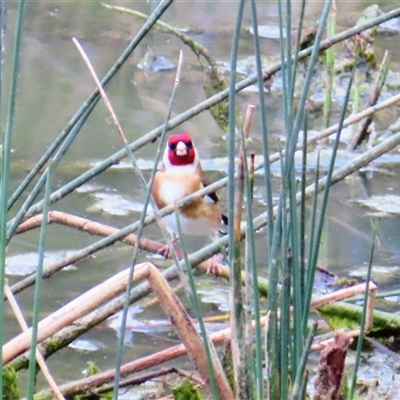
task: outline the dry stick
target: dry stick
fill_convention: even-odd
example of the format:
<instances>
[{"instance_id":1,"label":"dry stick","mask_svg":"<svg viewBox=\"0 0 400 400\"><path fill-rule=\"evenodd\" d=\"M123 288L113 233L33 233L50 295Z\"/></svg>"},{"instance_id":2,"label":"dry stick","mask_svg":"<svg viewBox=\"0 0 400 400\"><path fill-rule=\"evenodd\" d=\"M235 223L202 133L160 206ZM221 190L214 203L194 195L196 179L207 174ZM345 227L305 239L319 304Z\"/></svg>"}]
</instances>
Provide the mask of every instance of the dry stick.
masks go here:
<instances>
[{"instance_id":1,"label":"dry stick","mask_svg":"<svg viewBox=\"0 0 400 400\"><path fill-rule=\"evenodd\" d=\"M353 287L340 290L318 298L311 301L311 307L316 308L354 296L353 295L364 293L366 289L368 292L366 314L364 326L364 332L370 330L373 325L373 320L374 308L376 297L377 287L374 283L370 281L367 287L367 283L359 284ZM329 339L312 345L310 350L316 351L324 348L335 339ZM343 333L345 335L349 338L354 338L360 336L361 328ZM319 341L317 337L315 341Z\"/></svg>"},{"instance_id":2,"label":"dry stick","mask_svg":"<svg viewBox=\"0 0 400 400\"><path fill-rule=\"evenodd\" d=\"M350 298L359 294L364 293L367 289L373 296L373 292L376 291L377 287L373 282L369 282L368 288L365 283L358 284L348 288L342 289L336 291L323 296L312 299L311 303L310 305L312 309L315 309L328 304L341 301L347 298Z\"/></svg>"},{"instance_id":3,"label":"dry stick","mask_svg":"<svg viewBox=\"0 0 400 400\"><path fill-rule=\"evenodd\" d=\"M188 354L192 360L203 379L208 389L211 390L210 373L204 344L198 332L191 321L189 315L177 297L173 292L165 279L155 266L150 264L149 269L150 272L148 278L149 282L160 301L161 305L173 324L176 332L180 339L184 344ZM233 394L223 370L217 358L211 357L214 375L218 388L220 399L233 400L234 398ZM169 312L168 307L173 311Z\"/></svg>"},{"instance_id":4,"label":"dry stick","mask_svg":"<svg viewBox=\"0 0 400 400\"><path fill-rule=\"evenodd\" d=\"M229 250L233 253L230 278L230 311L231 319L230 324L232 332L232 339L231 348L233 372L237 398L241 392L241 388L247 386L246 379L247 364L245 359L244 342L244 312L241 279L241 273L242 269L240 252L242 211L243 207L244 181L244 169L243 152L240 148L239 153L236 187L234 199L234 215L233 228L234 240L233 244L234 248Z\"/></svg>"},{"instance_id":5,"label":"dry stick","mask_svg":"<svg viewBox=\"0 0 400 400\"><path fill-rule=\"evenodd\" d=\"M242 393L239 387L244 387L248 386L247 377L246 358L247 354L246 345L246 319L245 310L243 302L241 271L242 271L240 251L242 213L243 205L245 181L244 161L245 151L244 147L246 143L241 143L241 147L239 150L239 154L237 178L237 185L235 193L234 206L235 209L234 214L233 228L234 234L234 251L232 270L230 275L231 281L230 295L231 313L230 311L231 319L230 324L232 332L232 340L231 347L233 371L236 384L236 394ZM244 141L249 137L251 121L254 110L254 106L248 106L246 113L243 131ZM246 285L246 287L251 287L251 285ZM250 277L250 274L245 275Z\"/></svg>"},{"instance_id":6,"label":"dry stick","mask_svg":"<svg viewBox=\"0 0 400 400\"><path fill-rule=\"evenodd\" d=\"M251 253L250 240L252 240L251 235L247 234L245 242L245 254L244 258L245 262L245 266L244 282L245 290L244 295L245 309L244 311L245 315L244 319L245 323L244 334L244 351L242 351L245 355L246 359L253 359L254 336L251 327L252 311L254 307L253 279L251 271L251 262L252 258ZM250 136L250 131L252 119L254 113L255 107L254 105L248 105L246 111L243 128L244 144L245 147ZM251 181L254 177L254 166L253 162L255 157L251 157L248 175L249 184L252 185ZM246 202L252 202L253 199L251 194L250 198L246 198Z\"/></svg>"},{"instance_id":7,"label":"dry stick","mask_svg":"<svg viewBox=\"0 0 400 400\"><path fill-rule=\"evenodd\" d=\"M185 346L180 344L145 357L125 364L121 368L121 377L125 377L134 373L142 371L153 367L165 362L173 360L186 354ZM71 396L78 393L81 393L110 382L114 379L114 368L89 377L74 382L70 382L60 387L60 390L67 396ZM213 344L220 344L231 340L230 329L228 328L218 332L210 334L210 339ZM48 391L44 391L39 394L49 393Z\"/></svg>"},{"instance_id":8,"label":"dry stick","mask_svg":"<svg viewBox=\"0 0 400 400\"><path fill-rule=\"evenodd\" d=\"M55 395L59 400L65 400L65 399L52 376L47 366L43 357L37 347L36 352L36 358L39 365L42 371L43 375L49 384ZM4 287L4 291L10 305L23 332L27 331L29 330L28 326L20 309L11 291L7 282L6 282Z\"/></svg>"},{"instance_id":9,"label":"dry stick","mask_svg":"<svg viewBox=\"0 0 400 400\"><path fill-rule=\"evenodd\" d=\"M255 108L255 106L251 104L247 106L245 118L243 129L244 136L245 140L249 139L250 135L250 132L251 124Z\"/></svg>"},{"instance_id":10,"label":"dry stick","mask_svg":"<svg viewBox=\"0 0 400 400\"><path fill-rule=\"evenodd\" d=\"M175 374L181 377L184 377L194 382L198 387L204 386L204 381L194 374L175 367L169 368L162 368L161 370L147 373L141 376L127 379L121 381L120 386L121 388L129 386L136 386L145 383L150 380L161 377L166 375ZM109 391L113 390L113 385L105 385L97 389L91 391L93 394L98 395L109 392Z\"/></svg>"},{"instance_id":11,"label":"dry stick","mask_svg":"<svg viewBox=\"0 0 400 400\"><path fill-rule=\"evenodd\" d=\"M377 112L394 105L400 101L400 93L378 104L368 108L365 110L349 117L343 121L343 128L351 125L367 117L372 116ZM308 146L309 145L317 141L336 133L338 128L339 124L335 124L306 141ZM270 158L270 163L278 161L280 157L279 153L274 153ZM301 143L297 145L296 150L300 150L304 147ZM261 168L261 166L257 166L256 169Z\"/></svg>"},{"instance_id":12,"label":"dry stick","mask_svg":"<svg viewBox=\"0 0 400 400\"><path fill-rule=\"evenodd\" d=\"M378 75L374 86L369 98L368 103L368 107L374 106L377 102L380 96L381 91L386 80L387 74L389 69L391 58L391 53L387 49L384 54L384 55ZM355 148L361 144L363 140L365 140L368 135L368 128L372 121L374 115L370 115L364 122L360 130L356 133L351 142L349 146L349 150L355 150Z\"/></svg>"},{"instance_id":13,"label":"dry stick","mask_svg":"<svg viewBox=\"0 0 400 400\"><path fill-rule=\"evenodd\" d=\"M84 218L54 210L48 213L48 217L47 224L55 223L77 229L88 233L92 235L96 235L106 237L119 232L119 229ZM28 219L19 226L16 231L18 234L40 227L43 216L44 215L40 214ZM140 238L139 248L150 252L157 253L163 246L161 243L145 238ZM126 244L133 245L137 242L137 236L134 234L130 234L120 239L120 241ZM180 258L180 254L178 251L178 255Z\"/></svg>"}]
</instances>

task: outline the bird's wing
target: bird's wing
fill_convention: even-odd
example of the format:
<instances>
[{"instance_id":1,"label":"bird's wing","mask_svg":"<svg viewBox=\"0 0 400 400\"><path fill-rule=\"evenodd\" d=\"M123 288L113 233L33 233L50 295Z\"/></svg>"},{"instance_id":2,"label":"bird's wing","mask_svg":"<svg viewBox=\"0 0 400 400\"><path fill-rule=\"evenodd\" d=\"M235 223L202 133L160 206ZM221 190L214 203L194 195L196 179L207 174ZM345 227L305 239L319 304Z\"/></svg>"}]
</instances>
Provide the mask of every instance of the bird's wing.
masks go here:
<instances>
[{"instance_id":1,"label":"bird's wing","mask_svg":"<svg viewBox=\"0 0 400 400\"><path fill-rule=\"evenodd\" d=\"M215 192L211 192L204 197L206 201L208 201L214 204L218 204L219 203L219 199L216 193ZM202 175L202 179L201 179L203 187L204 188L208 186L211 182L210 181L206 176Z\"/></svg>"}]
</instances>

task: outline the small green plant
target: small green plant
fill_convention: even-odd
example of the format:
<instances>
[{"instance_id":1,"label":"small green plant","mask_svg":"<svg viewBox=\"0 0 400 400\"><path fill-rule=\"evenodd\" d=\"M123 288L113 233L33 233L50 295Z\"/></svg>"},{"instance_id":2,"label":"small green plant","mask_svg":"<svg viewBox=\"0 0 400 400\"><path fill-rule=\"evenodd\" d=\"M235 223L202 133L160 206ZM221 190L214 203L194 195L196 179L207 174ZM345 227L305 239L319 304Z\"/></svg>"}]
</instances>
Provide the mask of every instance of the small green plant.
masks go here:
<instances>
[{"instance_id":1,"label":"small green plant","mask_svg":"<svg viewBox=\"0 0 400 400\"><path fill-rule=\"evenodd\" d=\"M14 368L6 366L2 369L3 389L3 395L2 400L17 400L21 398L20 390L18 383L18 374Z\"/></svg>"},{"instance_id":2,"label":"small green plant","mask_svg":"<svg viewBox=\"0 0 400 400\"><path fill-rule=\"evenodd\" d=\"M188 380L190 379L184 379L179 385L172 389L172 392L175 400L202 400L203 398L200 393L200 392L195 386L192 381Z\"/></svg>"}]
</instances>

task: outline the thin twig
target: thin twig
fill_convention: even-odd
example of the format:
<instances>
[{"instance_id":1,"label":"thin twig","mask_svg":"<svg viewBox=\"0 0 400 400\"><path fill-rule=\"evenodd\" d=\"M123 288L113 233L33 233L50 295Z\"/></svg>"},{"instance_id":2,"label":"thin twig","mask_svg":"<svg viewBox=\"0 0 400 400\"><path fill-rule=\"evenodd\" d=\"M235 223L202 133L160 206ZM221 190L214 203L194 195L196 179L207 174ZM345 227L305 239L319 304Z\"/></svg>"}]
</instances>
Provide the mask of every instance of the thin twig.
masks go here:
<instances>
[{"instance_id":1,"label":"thin twig","mask_svg":"<svg viewBox=\"0 0 400 400\"><path fill-rule=\"evenodd\" d=\"M85 62L90 72L105 103L107 109L118 131L120 137L131 160L135 172L139 178L140 181L145 192L151 188L153 182L151 181L147 183L143 175L129 146L129 144L125 136L110 102L89 60L80 44L75 37L73 41ZM169 247L170 247L173 258L177 265L179 261L179 257L173 245L172 238L160 216L156 205L151 195L149 198L154 215L163 235L167 242ZM176 75L174 84L176 88L179 84L180 76L183 60L182 50L180 53ZM140 240L141 236L141 231L143 227L139 227L138 239ZM182 270L182 283L186 281L184 274ZM136 249L133 264L135 264L137 251ZM144 213L146 212L147 204L145 204ZM138 245L134 248L138 249Z\"/></svg>"},{"instance_id":2,"label":"thin twig","mask_svg":"<svg viewBox=\"0 0 400 400\"><path fill-rule=\"evenodd\" d=\"M65 399L52 376L45 362L45 361L38 348L36 348L36 359L43 373L43 375L49 384L55 395L59 400L65 400ZM29 328L19 307L19 306L14 297L7 282L6 282L4 287L4 291L9 303L23 332L29 331Z\"/></svg>"},{"instance_id":3,"label":"thin twig","mask_svg":"<svg viewBox=\"0 0 400 400\"><path fill-rule=\"evenodd\" d=\"M368 107L375 106L379 98L386 79L390 64L391 60L391 53L386 49L381 65L380 70L377 76L375 84L370 94L368 102ZM369 115L365 120L362 125L359 131L354 136L349 146L349 150L353 151L356 148L367 138L369 134L368 129L373 119L373 115Z\"/></svg>"}]
</instances>

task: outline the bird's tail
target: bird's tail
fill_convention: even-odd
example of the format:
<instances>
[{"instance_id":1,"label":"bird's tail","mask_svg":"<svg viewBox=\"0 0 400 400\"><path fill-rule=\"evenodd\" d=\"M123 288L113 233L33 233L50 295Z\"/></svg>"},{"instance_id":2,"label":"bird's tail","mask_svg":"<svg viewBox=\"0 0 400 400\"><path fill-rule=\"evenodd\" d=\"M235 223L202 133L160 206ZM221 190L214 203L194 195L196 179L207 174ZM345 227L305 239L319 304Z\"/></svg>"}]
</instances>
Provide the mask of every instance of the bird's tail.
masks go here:
<instances>
[{"instance_id":1,"label":"bird's tail","mask_svg":"<svg viewBox=\"0 0 400 400\"><path fill-rule=\"evenodd\" d=\"M224 214L222 214L221 217L221 221L224 226L224 227L228 226L229 222L228 221L228 217ZM227 233L223 228L219 230L219 233L224 235L228 234Z\"/></svg>"}]
</instances>

